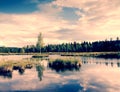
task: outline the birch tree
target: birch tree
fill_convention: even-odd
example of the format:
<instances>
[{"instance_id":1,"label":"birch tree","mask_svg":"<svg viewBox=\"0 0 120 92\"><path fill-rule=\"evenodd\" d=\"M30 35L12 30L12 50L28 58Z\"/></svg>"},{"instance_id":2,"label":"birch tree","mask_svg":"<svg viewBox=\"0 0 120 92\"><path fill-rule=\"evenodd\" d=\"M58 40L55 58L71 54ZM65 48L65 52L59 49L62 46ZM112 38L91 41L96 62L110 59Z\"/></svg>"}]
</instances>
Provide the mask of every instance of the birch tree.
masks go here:
<instances>
[{"instance_id":1,"label":"birch tree","mask_svg":"<svg viewBox=\"0 0 120 92\"><path fill-rule=\"evenodd\" d=\"M44 44L43 40L42 33L39 33L38 38L38 40L36 46L37 50L40 51L41 54L41 48L43 48Z\"/></svg>"}]
</instances>

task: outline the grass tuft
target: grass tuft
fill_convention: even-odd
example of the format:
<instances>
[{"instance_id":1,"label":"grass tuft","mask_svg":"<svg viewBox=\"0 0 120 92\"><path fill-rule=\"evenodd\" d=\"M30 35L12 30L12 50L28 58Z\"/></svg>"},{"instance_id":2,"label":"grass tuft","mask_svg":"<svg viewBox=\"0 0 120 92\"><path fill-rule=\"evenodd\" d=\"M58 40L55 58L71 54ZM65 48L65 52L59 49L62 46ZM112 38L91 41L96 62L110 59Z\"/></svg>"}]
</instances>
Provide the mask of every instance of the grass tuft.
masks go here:
<instances>
[{"instance_id":1,"label":"grass tuft","mask_svg":"<svg viewBox=\"0 0 120 92\"><path fill-rule=\"evenodd\" d=\"M81 61L79 59L71 58L60 58L58 59L53 59L49 60L49 67L57 71L71 70L75 70L73 69L78 70L79 70L79 69L81 66Z\"/></svg>"}]
</instances>

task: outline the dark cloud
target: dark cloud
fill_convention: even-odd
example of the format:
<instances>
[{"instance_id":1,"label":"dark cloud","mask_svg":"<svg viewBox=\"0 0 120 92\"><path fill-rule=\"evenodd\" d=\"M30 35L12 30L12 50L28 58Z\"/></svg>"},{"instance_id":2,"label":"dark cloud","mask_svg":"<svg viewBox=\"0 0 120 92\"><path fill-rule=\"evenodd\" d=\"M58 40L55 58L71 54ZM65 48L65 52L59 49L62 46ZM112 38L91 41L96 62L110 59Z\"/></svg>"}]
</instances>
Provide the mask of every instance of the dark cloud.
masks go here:
<instances>
[{"instance_id":1,"label":"dark cloud","mask_svg":"<svg viewBox=\"0 0 120 92\"><path fill-rule=\"evenodd\" d=\"M53 1L57 1L55 0L36 0L40 3L49 3Z\"/></svg>"},{"instance_id":2,"label":"dark cloud","mask_svg":"<svg viewBox=\"0 0 120 92\"><path fill-rule=\"evenodd\" d=\"M61 17L66 20L72 21L76 21L81 17L76 14L77 13L75 12L80 10L77 8L63 7L62 12L60 14Z\"/></svg>"}]
</instances>

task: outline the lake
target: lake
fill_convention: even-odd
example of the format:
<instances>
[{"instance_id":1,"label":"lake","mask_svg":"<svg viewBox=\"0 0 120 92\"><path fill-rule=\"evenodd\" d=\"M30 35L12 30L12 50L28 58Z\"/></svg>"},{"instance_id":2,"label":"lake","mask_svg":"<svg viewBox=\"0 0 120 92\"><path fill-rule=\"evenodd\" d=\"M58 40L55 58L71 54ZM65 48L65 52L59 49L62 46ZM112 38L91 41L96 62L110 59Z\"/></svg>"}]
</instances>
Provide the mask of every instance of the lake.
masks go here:
<instances>
[{"instance_id":1,"label":"lake","mask_svg":"<svg viewBox=\"0 0 120 92\"><path fill-rule=\"evenodd\" d=\"M52 69L47 65L48 61L49 60L33 59L32 58L33 63L35 61L41 62L42 66L44 66L44 69L42 69L39 65L34 67L30 69L25 69L24 73L17 70L12 70L14 71L10 74L0 74L0 91L30 91L49 92L119 92L120 90L120 59L105 59L101 58L83 57L76 57L74 58L79 58L82 62L82 66L78 69L64 69L60 70ZM13 55L9 56L0 56L0 61L3 60L16 60L29 59L32 57L29 55ZM51 58L56 58L61 56L56 55L52 55L48 57Z\"/></svg>"}]
</instances>

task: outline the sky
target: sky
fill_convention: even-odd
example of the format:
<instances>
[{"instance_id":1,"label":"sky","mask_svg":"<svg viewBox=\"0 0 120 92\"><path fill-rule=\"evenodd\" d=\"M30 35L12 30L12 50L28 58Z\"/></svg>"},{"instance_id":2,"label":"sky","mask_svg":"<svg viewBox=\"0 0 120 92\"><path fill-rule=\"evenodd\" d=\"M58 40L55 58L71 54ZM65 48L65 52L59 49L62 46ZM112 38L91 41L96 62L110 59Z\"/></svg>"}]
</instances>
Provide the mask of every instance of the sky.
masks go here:
<instances>
[{"instance_id":1,"label":"sky","mask_svg":"<svg viewBox=\"0 0 120 92\"><path fill-rule=\"evenodd\" d=\"M41 31L43 38L45 44L55 44L78 41L76 42L91 41L103 40L107 39L109 40L110 38L115 39L120 36L120 0L0 0L0 46L18 47L22 47L28 45L35 45L37 40L37 36Z\"/></svg>"}]
</instances>

